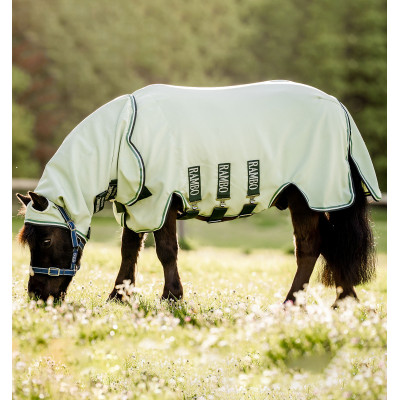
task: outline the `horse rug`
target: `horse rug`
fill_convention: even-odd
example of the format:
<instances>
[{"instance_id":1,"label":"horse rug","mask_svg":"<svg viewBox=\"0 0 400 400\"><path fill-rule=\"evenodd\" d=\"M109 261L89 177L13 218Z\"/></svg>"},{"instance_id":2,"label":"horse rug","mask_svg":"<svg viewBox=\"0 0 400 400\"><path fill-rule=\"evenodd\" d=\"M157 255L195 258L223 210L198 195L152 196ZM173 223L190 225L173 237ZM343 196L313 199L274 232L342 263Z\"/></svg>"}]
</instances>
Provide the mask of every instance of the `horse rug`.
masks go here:
<instances>
[{"instance_id":1,"label":"horse rug","mask_svg":"<svg viewBox=\"0 0 400 400\"><path fill-rule=\"evenodd\" d=\"M317 211L334 211L350 206L355 199L349 164L349 156L353 160L363 180L365 193L378 201L381 195L371 158L359 131L349 112L337 99L313 87L288 81L269 81L255 84L217 88L196 88L165 85L151 85L125 96L117 98L96 111L74 129L48 164L36 190L53 202L67 208L83 236L87 232L93 213L101 210L107 200L113 201L116 219L121 225L138 232L154 231L162 228L173 194L181 196L184 212L183 218L202 216L215 223L224 217L247 216L271 207L284 188L290 184L296 185L303 194L310 208ZM39 214L28 205L26 220L35 223L62 222L51 209L50 203L49 211Z\"/></svg>"}]
</instances>

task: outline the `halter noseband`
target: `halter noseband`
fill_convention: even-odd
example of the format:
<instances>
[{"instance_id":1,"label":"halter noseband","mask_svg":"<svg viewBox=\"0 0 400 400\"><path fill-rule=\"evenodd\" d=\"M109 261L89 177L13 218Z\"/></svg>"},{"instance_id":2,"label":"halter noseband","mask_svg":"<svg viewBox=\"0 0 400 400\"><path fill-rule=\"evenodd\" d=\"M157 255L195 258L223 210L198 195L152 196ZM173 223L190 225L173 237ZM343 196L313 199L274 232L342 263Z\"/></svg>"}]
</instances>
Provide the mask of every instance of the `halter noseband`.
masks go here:
<instances>
[{"instance_id":1,"label":"halter noseband","mask_svg":"<svg viewBox=\"0 0 400 400\"><path fill-rule=\"evenodd\" d=\"M51 267L47 268L43 268L35 267L31 266L32 272L40 274L45 274L51 276L74 276L80 267L77 263L77 260L79 249L83 250L85 243L76 233L76 228L74 222L70 218L66 211L60 206L56 205L56 206L64 219L71 233L71 238L73 249L72 256L71 265L69 269L63 268Z\"/></svg>"}]
</instances>

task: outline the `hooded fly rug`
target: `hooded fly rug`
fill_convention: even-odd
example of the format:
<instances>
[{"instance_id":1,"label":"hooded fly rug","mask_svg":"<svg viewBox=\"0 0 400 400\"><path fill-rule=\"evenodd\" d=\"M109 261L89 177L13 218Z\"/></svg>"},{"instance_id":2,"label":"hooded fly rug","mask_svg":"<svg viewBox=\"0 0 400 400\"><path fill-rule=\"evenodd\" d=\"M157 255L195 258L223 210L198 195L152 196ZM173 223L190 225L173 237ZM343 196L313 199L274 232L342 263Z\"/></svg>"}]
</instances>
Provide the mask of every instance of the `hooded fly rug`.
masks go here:
<instances>
[{"instance_id":1,"label":"hooded fly rug","mask_svg":"<svg viewBox=\"0 0 400 400\"><path fill-rule=\"evenodd\" d=\"M381 196L371 159L358 129L347 109L335 98L313 87L287 81L270 81L254 84L217 88L198 88L163 85L152 85L116 99L101 107L85 119L68 135L59 149L47 165L35 192L49 199L49 205L45 211L36 211L29 202L24 221L35 224L67 225L56 205L66 208L81 238L87 240L92 216L103 208L105 201L112 201L116 218L120 224L136 232L154 231L162 228L173 194L177 194L182 199L184 218L203 216L210 222L217 222L226 217L247 216L271 207L286 186L293 184L302 192L310 208L317 211L331 211L349 207L355 198L349 164L349 156L353 160L364 183L365 194L379 200Z\"/></svg>"}]
</instances>

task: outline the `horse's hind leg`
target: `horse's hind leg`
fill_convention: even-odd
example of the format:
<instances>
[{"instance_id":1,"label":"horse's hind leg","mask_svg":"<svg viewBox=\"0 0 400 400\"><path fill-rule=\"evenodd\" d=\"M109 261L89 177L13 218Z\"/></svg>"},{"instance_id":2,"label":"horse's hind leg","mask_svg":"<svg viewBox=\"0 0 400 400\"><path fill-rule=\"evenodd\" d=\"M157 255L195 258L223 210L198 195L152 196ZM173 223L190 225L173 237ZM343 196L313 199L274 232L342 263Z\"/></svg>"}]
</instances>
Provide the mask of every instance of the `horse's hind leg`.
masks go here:
<instances>
[{"instance_id":1,"label":"horse's hind leg","mask_svg":"<svg viewBox=\"0 0 400 400\"><path fill-rule=\"evenodd\" d=\"M164 271L165 284L162 296L163 299L172 299L174 300L182 298L183 294L183 290L178 271L177 260L178 246L176 230L176 221L179 208L181 204L179 198L174 196L164 224L162 228L154 233L157 255L163 267Z\"/></svg>"},{"instance_id":2,"label":"horse's hind leg","mask_svg":"<svg viewBox=\"0 0 400 400\"><path fill-rule=\"evenodd\" d=\"M295 303L295 293L303 290L308 283L321 250L320 218L320 214L310 209L300 191L295 186L290 186L286 191L287 201L291 215L294 230L295 248L295 253L297 264L297 270L290 290L286 298L285 302L291 301Z\"/></svg>"},{"instance_id":3,"label":"horse's hind leg","mask_svg":"<svg viewBox=\"0 0 400 400\"><path fill-rule=\"evenodd\" d=\"M109 298L110 300L115 298L121 300L122 296L118 292L117 286L122 284L126 280L130 280L133 285L135 285L135 274L137 261L140 250L142 246L143 241L145 234L135 232L127 228L124 228L122 236L121 251L122 259L120 269L117 277L115 283L113 291L110 293Z\"/></svg>"},{"instance_id":4,"label":"horse's hind leg","mask_svg":"<svg viewBox=\"0 0 400 400\"><path fill-rule=\"evenodd\" d=\"M337 278L335 281L336 291L337 296L335 302L332 307L334 308L338 307L338 303L339 301L344 299L347 297L351 297L358 301L358 298L354 288L355 287Z\"/></svg>"}]
</instances>

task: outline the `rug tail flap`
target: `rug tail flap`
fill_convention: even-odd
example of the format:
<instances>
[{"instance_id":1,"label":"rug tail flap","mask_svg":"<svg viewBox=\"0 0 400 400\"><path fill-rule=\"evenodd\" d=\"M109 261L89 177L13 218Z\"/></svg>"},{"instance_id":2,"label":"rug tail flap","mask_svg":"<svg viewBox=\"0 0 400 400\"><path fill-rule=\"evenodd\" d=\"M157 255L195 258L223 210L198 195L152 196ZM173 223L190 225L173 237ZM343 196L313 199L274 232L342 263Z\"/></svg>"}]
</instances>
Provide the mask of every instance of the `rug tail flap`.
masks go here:
<instances>
[{"instance_id":1,"label":"rug tail flap","mask_svg":"<svg viewBox=\"0 0 400 400\"><path fill-rule=\"evenodd\" d=\"M346 110L349 118L351 131L350 144L350 151L351 157L355 164L366 187L365 190L366 195L371 194L375 201L379 201L382 196L377 179L374 167L369 153L365 143L357 126L349 112Z\"/></svg>"}]
</instances>

